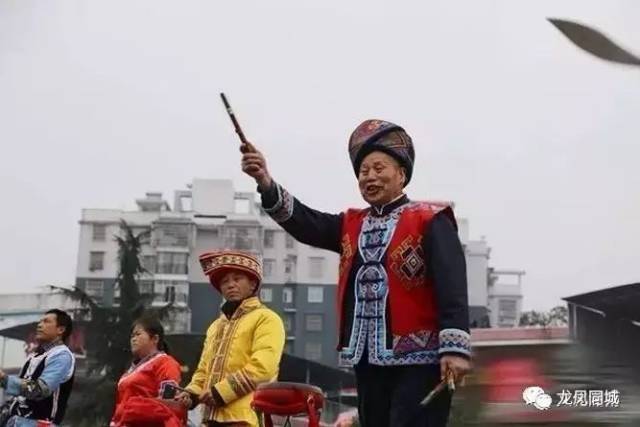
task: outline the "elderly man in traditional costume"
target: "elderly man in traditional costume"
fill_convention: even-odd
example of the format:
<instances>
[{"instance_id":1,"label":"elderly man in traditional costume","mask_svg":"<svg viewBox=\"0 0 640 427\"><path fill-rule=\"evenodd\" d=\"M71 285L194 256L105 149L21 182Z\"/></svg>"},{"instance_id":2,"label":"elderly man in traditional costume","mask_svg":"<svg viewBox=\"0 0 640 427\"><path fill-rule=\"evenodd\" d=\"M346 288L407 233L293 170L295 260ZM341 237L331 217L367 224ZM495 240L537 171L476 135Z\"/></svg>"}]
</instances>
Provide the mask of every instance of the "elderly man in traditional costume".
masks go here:
<instances>
[{"instance_id":1,"label":"elderly man in traditional costume","mask_svg":"<svg viewBox=\"0 0 640 427\"><path fill-rule=\"evenodd\" d=\"M200 255L200 264L211 283L225 298L220 317L213 322L207 331L199 363L185 391L176 397L191 409L200 403L204 404L203 424L209 426L258 426L257 416L250 406L254 390L259 384L276 380L285 340L285 333L282 320L276 313L261 303L257 295L262 278L261 262L251 254L237 251L217 251Z\"/></svg>"},{"instance_id":2,"label":"elderly man in traditional costume","mask_svg":"<svg viewBox=\"0 0 640 427\"><path fill-rule=\"evenodd\" d=\"M470 343L465 259L452 209L446 205L412 201L404 194L404 188L411 180L415 158L413 141L401 126L383 120L367 120L358 126L349 138L348 151L362 196L369 206L365 209L351 209L339 214L324 213L307 207L271 178L263 155L249 142L242 145L242 170L256 180L265 211L289 233L302 243L339 253L341 258L338 277L339 358L343 365L353 367L356 373L360 424L365 427L430 427L446 425L451 401L449 393L442 393L424 409L419 403L432 388L450 373L459 381L470 368Z\"/></svg>"}]
</instances>

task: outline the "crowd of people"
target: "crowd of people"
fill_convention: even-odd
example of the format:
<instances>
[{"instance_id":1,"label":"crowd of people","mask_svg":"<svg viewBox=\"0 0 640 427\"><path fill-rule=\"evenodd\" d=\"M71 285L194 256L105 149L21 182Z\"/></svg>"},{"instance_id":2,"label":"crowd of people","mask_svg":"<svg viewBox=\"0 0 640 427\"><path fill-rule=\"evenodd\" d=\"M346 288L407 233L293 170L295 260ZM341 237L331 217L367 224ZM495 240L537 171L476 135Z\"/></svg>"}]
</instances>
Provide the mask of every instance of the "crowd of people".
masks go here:
<instances>
[{"instance_id":1,"label":"crowd of people","mask_svg":"<svg viewBox=\"0 0 640 427\"><path fill-rule=\"evenodd\" d=\"M250 405L252 394L258 384L276 380L285 340L285 333L282 318L262 303L257 296L262 277L261 262L251 254L234 251L217 251L204 254L200 257L201 265L216 289L221 292L225 302L221 308L221 314L208 329L198 365L186 387L180 388L182 380L180 363L170 355L162 324L156 317L146 316L136 320L132 326L130 341L132 363L117 383L115 406L109 427L178 427L186 425L188 410L202 404L202 424L208 426L255 426L259 422ZM75 360L73 353L65 344L72 331L72 319L66 312L55 309L47 312L38 323L36 337L38 345L36 352L30 356L18 375L7 375L0 370L0 384L12 398L4 408L0 426L15 427L39 427L43 425L58 426L62 423L74 380Z\"/></svg>"},{"instance_id":2,"label":"crowd of people","mask_svg":"<svg viewBox=\"0 0 640 427\"><path fill-rule=\"evenodd\" d=\"M420 405L427 392L449 377L458 384L471 367L466 266L451 206L409 200L404 190L412 178L415 156L413 140L401 126L382 120L367 120L356 128L349 139L348 152L362 197L369 206L364 209L349 209L339 214L322 213L303 204L272 178L264 155L251 143L242 143L241 169L256 181L265 212L299 242L340 254L337 314L339 327L337 349L342 366L354 369L357 383L359 425L366 427L446 427L452 397L442 392L427 406ZM258 419L251 406L252 396L258 385L276 380L286 337L281 317L260 301L258 291L263 278L260 257L234 250L218 250L200 255L201 269L224 298L220 316L208 328L198 365L186 386L182 387L181 366L169 353L162 324L156 318L144 317L133 322L130 343L133 362L118 382L111 427L161 426L180 427L187 423L187 411L202 406L202 426L258 426ZM12 398L4 408L0 426L35 427L46 421L53 426L61 425L74 380L75 358L65 343L72 330L71 316L60 310L50 310L39 322L37 332L38 349L27 361L18 376L7 375L0 370L0 384Z\"/></svg>"}]
</instances>

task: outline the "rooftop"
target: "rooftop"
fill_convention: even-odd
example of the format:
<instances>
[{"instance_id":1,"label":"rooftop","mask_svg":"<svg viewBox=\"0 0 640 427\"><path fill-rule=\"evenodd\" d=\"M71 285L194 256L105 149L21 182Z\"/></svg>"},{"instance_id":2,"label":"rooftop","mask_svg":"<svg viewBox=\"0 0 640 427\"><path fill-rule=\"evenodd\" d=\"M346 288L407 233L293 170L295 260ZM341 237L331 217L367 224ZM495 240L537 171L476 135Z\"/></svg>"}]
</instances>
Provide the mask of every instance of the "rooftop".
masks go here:
<instances>
[{"instance_id":1,"label":"rooftop","mask_svg":"<svg viewBox=\"0 0 640 427\"><path fill-rule=\"evenodd\" d=\"M613 287L591 292L563 298L567 302L599 311L609 316L628 319L636 321L640 321L640 283L636 283Z\"/></svg>"}]
</instances>

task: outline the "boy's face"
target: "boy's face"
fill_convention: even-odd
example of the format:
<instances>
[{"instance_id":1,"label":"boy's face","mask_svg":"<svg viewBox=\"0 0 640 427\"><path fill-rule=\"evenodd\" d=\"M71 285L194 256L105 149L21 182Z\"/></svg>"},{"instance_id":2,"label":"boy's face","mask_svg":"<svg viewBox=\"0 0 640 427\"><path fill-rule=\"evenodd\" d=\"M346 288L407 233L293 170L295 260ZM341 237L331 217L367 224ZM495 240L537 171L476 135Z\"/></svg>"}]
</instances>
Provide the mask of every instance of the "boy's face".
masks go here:
<instances>
[{"instance_id":1,"label":"boy's face","mask_svg":"<svg viewBox=\"0 0 640 427\"><path fill-rule=\"evenodd\" d=\"M227 301L238 302L243 300L253 295L255 288L257 285L256 281L245 274L241 272L232 271L225 274L220 281L219 285L222 295Z\"/></svg>"}]
</instances>

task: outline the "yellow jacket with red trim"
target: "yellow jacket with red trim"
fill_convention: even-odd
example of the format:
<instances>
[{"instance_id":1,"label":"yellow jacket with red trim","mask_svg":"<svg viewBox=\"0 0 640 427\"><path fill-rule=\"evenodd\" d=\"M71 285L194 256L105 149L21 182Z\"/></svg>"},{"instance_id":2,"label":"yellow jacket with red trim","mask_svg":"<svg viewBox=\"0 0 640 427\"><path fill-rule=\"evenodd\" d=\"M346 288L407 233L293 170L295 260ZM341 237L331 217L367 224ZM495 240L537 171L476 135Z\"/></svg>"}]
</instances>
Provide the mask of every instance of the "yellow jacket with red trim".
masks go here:
<instances>
[{"instance_id":1,"label":"yellow jacket with red trim","mask_svg":"<svg viewBox=\"0 0 640 427\"><path fill-rule=\"evenodd\" d=\"M223 314L211 324L207 331L206 337L198 366L186 388L191 392L198 395L213 387L226 404L213 408L205 407L202 421L233 422L244 422L252 426L258 426L258 418L250 406L255 388L262 383L274 381L277 377L285 339L285 333L282 319L273 311L260 302L256 296L243 301L230 319Z\"/></svg>"}]
</instances>

